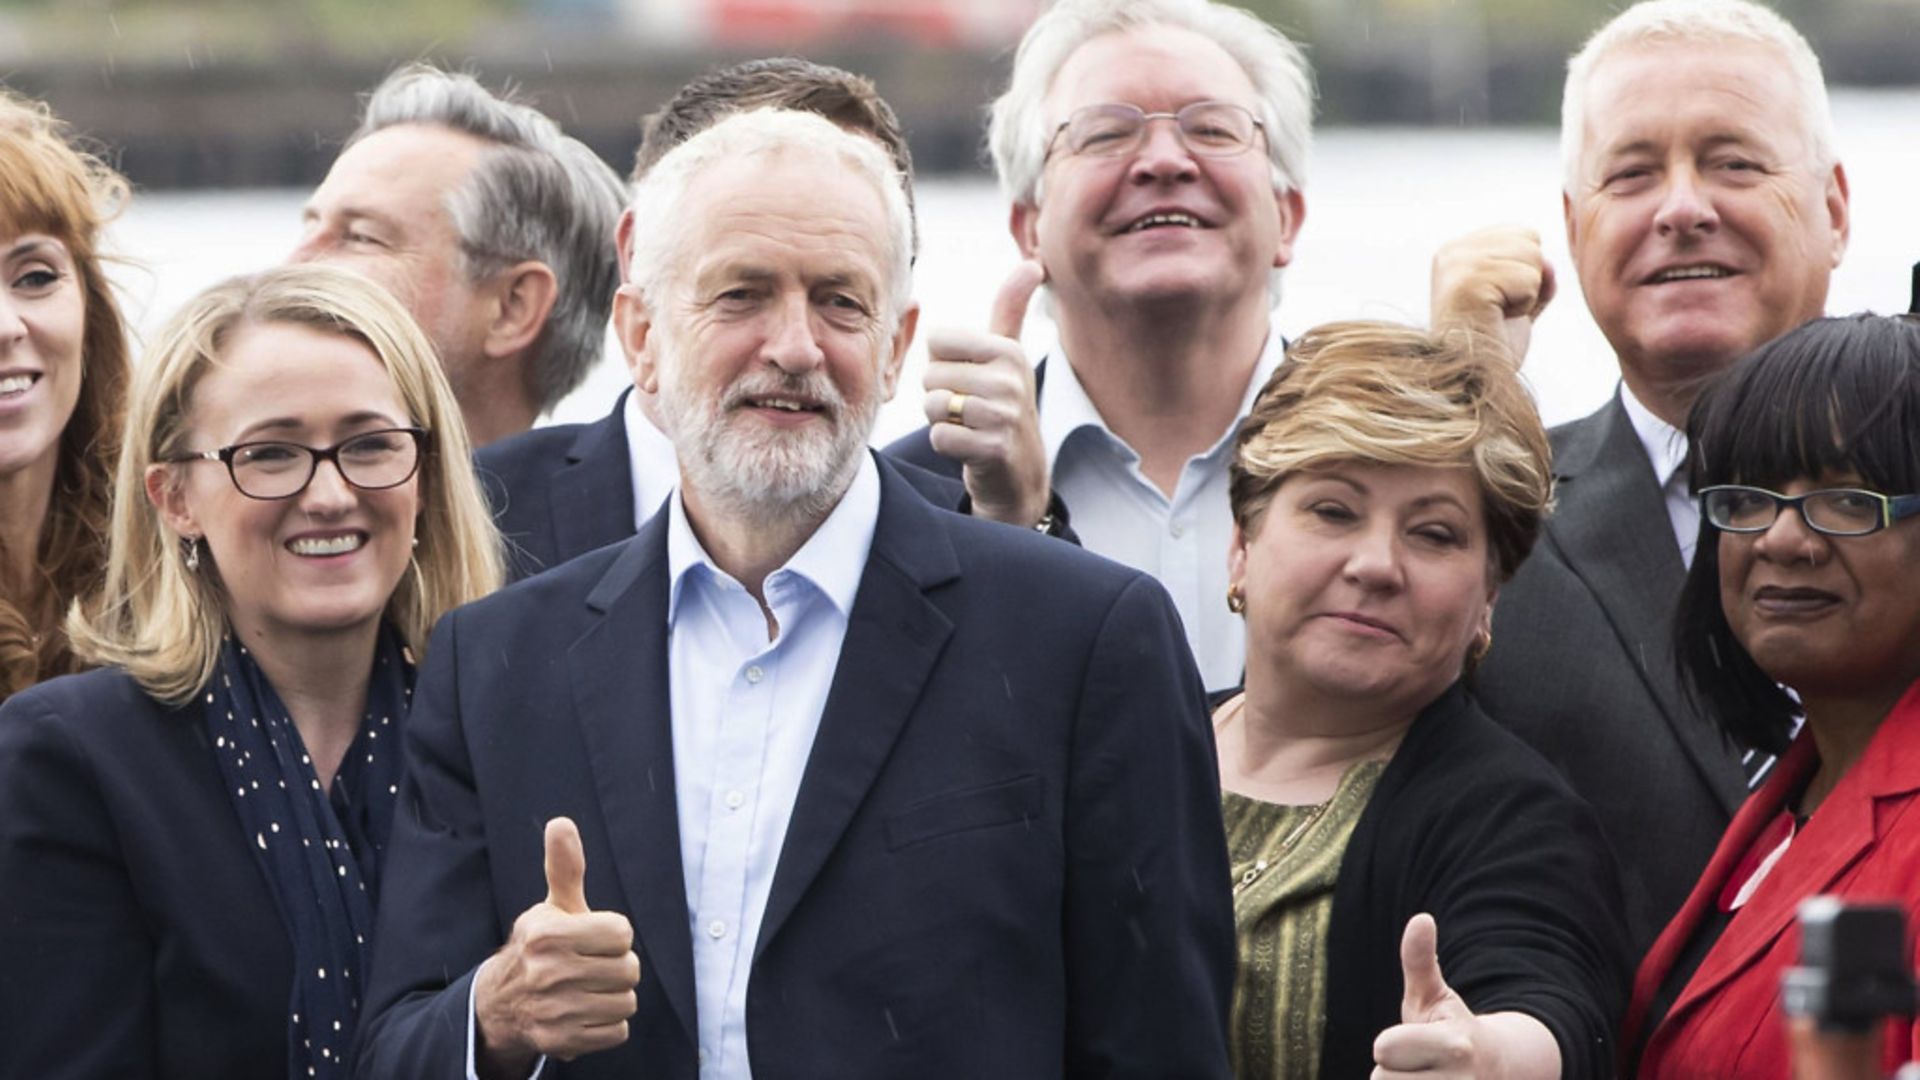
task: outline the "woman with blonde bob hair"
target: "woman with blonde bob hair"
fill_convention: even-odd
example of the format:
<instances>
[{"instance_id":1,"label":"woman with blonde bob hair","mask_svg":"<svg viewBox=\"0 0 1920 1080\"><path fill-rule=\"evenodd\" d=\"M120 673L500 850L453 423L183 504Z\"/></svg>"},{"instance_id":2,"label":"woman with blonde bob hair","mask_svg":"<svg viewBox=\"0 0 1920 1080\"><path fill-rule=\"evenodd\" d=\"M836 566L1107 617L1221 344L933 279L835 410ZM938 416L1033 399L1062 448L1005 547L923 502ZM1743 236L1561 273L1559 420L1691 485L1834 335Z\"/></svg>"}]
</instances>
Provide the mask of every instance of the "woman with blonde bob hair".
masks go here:
<instances>
[{"instance_id":1,"label":"woman with blonde bob hair","mask_svg":"<svg viewBox=\"0 0 1920 1080\"><path fill-rule=\"evenodd\" d=\"M119 465L105 578L67 623L76 653L103 669L39 684L0 708L0 1012L15 1022L0 1077L127 1074L164 1077L344 1075L368 960L381 860L400 784L400 737L417 657L439 615L498 586L500 546L472 472L459 412L427 339L393 298L355 273L321 267L290 267L225 282L198 296L170 322L139 370Z\"/></svg>"},{"instance_id":2,"label":"woman with blonde bob hair","mask_svg":"<svg viewBox=\"0 0 1920 1080\"><path fill-rule=\"evenodd\" d=\"M1215 716L1240 957L1229 1037L1237 1077L1421 1075L1609 1076L1610 1038L1625 983L1625 961L1618 878L1592 812L1539 757L1481 713L1469 694L1470 671L1491 645L1490 613L1498 589L1528 555L1551 497L1548 439L1504 349L1460 331L1438 334L1389 324L1353 322L1316 327L1294 343L1239 430L1230 475L1229 607L1247 620L1245 689L1222 702Z\"/></svg>"},{"instance_id":3,"label":"woman with blonde bob hair","mask_svg":"<svg viewBox=\"0 0 1920 1080\"><path fill-rule=\"evenodd\" d=\"M127 183L105 163L77 146L45 106L0 92L0 331L0 700L42 679L81 669L59 624L72 600L97 580L105 562L109 497L129 372L126 332L98 250L103 228L127 200Z\"/></svg>"}]
</instances>

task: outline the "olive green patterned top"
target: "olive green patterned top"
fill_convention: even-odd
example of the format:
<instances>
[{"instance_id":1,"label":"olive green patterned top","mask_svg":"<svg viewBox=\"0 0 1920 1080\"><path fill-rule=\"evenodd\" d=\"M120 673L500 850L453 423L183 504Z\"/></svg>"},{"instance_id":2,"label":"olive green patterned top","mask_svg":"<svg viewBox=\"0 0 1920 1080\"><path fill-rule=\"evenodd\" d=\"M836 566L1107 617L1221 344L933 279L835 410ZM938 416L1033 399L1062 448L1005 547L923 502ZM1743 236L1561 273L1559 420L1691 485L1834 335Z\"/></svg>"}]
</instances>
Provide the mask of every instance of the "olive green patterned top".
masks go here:
<instances>
[{"instance_id":1,"label":"olive green patterned top","mask_svg":"<svg viewBox=\"0 0 1920 1080\"><path fill-rule=\"evenodd\" d=\"M1316 1080L1319 1071L1326 988L1324 945L1331 914L1334 888L1345 848L1387 762L1376 759L1348 767L1327 803L1316 806L1291 806L1269 803L1232 792L1222 792L1223 815L1232 871L1238 962L1231 1017L1230 1050L1237 1080Z\"/></svg>"}]
</instances>

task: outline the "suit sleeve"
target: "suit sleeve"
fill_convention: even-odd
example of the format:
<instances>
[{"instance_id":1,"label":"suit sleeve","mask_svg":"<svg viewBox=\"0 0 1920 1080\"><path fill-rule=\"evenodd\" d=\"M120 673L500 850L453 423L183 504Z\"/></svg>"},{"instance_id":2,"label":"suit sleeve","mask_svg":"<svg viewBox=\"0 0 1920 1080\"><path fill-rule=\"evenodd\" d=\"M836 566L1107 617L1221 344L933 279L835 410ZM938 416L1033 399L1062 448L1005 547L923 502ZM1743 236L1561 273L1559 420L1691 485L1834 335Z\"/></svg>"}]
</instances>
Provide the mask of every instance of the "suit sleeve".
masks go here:
<instances>
[{"instance_id":1,"label":"suit sleeve","mask_svg":"<svg viewBox=\"0 0 1920 1080\"><path fill-rule=\"evenodd\" d=\"M1452 825L1440 824L1421 848L1433 886L1426 897L1439 929L1439 961L1449 983L1475 1012L1518 1011L1540 1020L1557 1039L1566 1079L1610 1077L1615 1066L1614 1036L1622 1016L1629 963L1618 874L1592 811L1564 788L1544 783L1501 785L1484 806L1454 815Z\"/></svg>"},{"instance_id":2,"label":"suit sleeve","mask_svg":"<svg viewBox=\"0 0 1920 1080\"><path fill-rule=\"evenodd\" d=\"M111 817L88 759L43 698L17 695L0 712L0 1033L0 1079L110 1077L138 1078L155 1076L153 979L154 955Z\"/></svg>"},{"instance_id":3,"label":"suit sleeve","mask_svg":"<svg viewBox=\"0 0 1920 1080\"><path fill-rule=\"evenodd\" d=\"M1119 595L1098 635L1080 695L1067 795L1068 882L1064 918L1069 1000L1065 1075L1069 1077L1154 1078L1227 1077L1227 1021L1235 959L1228 867L1219 802L1216 759L1200 681L1171 601L1151 578L1138 577Z\"/></svg>"},{"instance_id":4,"label":"suit sleeve","mask_svg":"<svg viewBox=\"0 0 1920 1080\"><path fill-rule=\"evenodd\" d=\"M462 723L455 616L449 614L435 631L420 674L407 729L408 771L386 858L372 976L360 1030L355 1075L383 1080L429 1077L462 1080L466 1074L469 985L475 968L501 945L504 935L493 903L483 821Z\"/></svg>"}]
</instances>

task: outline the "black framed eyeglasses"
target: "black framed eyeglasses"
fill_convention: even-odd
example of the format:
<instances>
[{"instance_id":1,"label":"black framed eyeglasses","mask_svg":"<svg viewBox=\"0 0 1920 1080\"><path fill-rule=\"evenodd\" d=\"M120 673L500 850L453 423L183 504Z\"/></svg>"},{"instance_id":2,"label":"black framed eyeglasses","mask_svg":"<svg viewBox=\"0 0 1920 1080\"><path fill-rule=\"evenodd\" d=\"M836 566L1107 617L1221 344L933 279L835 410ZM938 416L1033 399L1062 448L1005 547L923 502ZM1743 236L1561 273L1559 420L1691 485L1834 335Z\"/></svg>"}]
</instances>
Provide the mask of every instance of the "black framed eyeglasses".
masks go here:
<instances>
[{"instance_id":1,"label":"black framed eyeglasses","mask_svg":"<svg viewBox=\"0 0 1920 1080\"><path fill-rule=\"evenodd\" d=\"M284 441L249 441L212 450L188 452L169 460L174 464L203 460L223 462L236 489L246 497L261 500L294 498L308 488L321 461L331 461L346 484L361 490L381 490L399 486L416 475L429 432L418 427L397 427L360 432L329 447L317 448Z\"/></svg>"},{"instance_id":2,"label":"black framed eyeglasses","mask_svg":"<svg viewBox=\"0 0 1920 1080\"><path fill-rule=\"evenodd\" d=\"M1884 530L1903 518L1920 515L1920 494L1889 496L1868 490L1844 488L1816 490L1796 496L1783 495L1764 488L1742 485L1719 485L1702 488L1698 494L1703 516L1716 528L1726 532L1746 534L1765 532L1786 508L1796 508L1809 529L1830 536L1861 536Z\"/></svg>"},{"instance_id":3,"label":"black framed eyeglasses","mask_svg":"<svg viewBox=\"0 0 1920 1080\"><path fill-rule=\"evenodd\" d=\"M1227 102L1203 101L1190 104L1173 113L1148 113L1134 105L1121 103L1095 104L1076 109L1055 131L1047 147L1047 157L1062 143L1070 154L1110 158L1132 154L1143 144L1149 123L1158 119L1172 119L1181 142L1190 153L1206 157L1230 157L1244 152L1252 146L1255 133L1264 127L1247 108Z\"/></svg>"}]
</instances>

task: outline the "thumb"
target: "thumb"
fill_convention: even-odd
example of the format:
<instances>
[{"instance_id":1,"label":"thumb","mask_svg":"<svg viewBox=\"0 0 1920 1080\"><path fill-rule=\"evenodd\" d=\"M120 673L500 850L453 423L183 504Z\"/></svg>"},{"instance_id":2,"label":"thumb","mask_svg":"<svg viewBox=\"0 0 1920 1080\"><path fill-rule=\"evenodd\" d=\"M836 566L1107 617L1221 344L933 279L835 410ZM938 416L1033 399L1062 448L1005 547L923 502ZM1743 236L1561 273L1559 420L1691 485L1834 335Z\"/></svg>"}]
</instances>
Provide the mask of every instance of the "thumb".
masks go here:
<instances>
[{"instance_id":1,"label":"thumb","mask_svg":"<svg viewBox=\"0 0 1920 1080\"><path fill-rule=\"evenodd\" d=\"M1439 1007L1458 1000L1444 979L1437 957L1437 926L1431 914L1419 913L1410 919L1404 931L1400 951L1404 982L1401 1023L1417 1023L1445 1018L1435 1013Z\"/></svg>"},{"instance_id":2,"label":"thumb","mask_svg":"<svg viewBox=\"0 0 1920 1080\"><path fill-rule=\"evenodd\" d=\"M1045 270L1038 261L1027 259L1020 262L1004 281L995 297L990 315L989 330L994 335L1019 340L1026 315L1032 296L1045 279Z\"/></svg>"},{"instance_id":3,"label":"thumb","mask_svg":"<svg viewBox=\"0 0 1920 1080\"><path fill-rule=\"evenodd\" d=\"M567 913L583 914L589 911L584 896L585 869L582 843L575 823L566 817L555 817L546 823L544 841L544 871L548 889L547 903Z\"/></svg>"}]
</instances>

